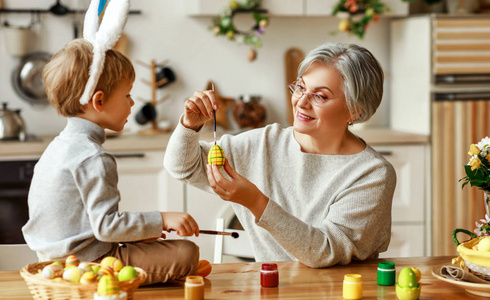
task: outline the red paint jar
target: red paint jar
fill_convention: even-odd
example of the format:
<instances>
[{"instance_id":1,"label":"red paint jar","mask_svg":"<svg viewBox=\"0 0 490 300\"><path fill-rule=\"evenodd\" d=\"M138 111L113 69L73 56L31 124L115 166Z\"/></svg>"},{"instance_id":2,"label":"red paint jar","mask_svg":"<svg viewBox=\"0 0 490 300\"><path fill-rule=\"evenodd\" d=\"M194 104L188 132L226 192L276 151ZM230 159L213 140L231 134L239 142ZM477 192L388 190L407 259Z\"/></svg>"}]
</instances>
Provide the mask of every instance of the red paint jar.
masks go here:
<instances>
[{"instance_id":1,"label":"red paint jar","mask_svg":"<svg viewBox=\"0 0 490 300\"><path fill-rule=\"evenodd\" d=\"M277 287L279 284L279 274L277 266L277 264L271 263L266 263L261 265L261 286L264 287Z\"/></svg>"}]
</instances>

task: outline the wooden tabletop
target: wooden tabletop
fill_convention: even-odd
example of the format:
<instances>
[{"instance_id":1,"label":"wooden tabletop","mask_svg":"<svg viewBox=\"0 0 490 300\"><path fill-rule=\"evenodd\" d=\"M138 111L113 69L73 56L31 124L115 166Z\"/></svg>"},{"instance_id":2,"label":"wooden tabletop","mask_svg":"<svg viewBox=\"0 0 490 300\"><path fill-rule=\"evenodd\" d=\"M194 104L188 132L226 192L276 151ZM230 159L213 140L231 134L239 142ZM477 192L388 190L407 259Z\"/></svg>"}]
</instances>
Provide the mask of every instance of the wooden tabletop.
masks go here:
<instances>
[{"instance_id":1,"label":"wooden tabletop","mask_svg":"<svg viewBox=\"0 0 490 300\"><path fill-rule=\"evenodd\" d=\"M343 281L344 274L361 274L363 282L363 299L397 299L395 292L395 286L377 286L377 267L379 261L393 261L396 266L397 274L404 267L416 267L422 272L420 299L489 299L469 294L462 288L435 278L431 273L432 268L445 264L450 264L452 257L418 257L412 258L379 259L356 263L345 266L338 266L322 269L312 269L298 262L278 262L279 276L279 288L260 288L260 263L212 264L213 272L205 279L205 299L342 299ZM28 289L18 272L0 272L0 299L32 299ZM138 288L133 299L184 299L184 289L182 284L177 283Z\"/></svg>"}]
</instances>

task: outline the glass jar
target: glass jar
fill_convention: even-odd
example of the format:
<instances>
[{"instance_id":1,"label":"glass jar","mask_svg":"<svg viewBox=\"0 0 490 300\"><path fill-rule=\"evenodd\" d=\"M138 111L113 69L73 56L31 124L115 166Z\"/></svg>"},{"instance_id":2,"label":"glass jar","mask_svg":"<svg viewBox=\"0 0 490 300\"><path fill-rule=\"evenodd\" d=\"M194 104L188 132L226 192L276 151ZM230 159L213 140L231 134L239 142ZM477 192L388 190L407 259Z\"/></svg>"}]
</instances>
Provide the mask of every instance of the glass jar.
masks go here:
<instances>
[{"instance_id":1,"label":"glass jar","mask_svg":"<svg viewBox=\"0 0 490 300\"><path fill-rule=\"evenodd\" d=\"M264 105L260 104L261 96L255 95L240 95L238 103L234 106L233 111L233 116L235 120L240 128L256 128L264 126L264 124L266 117L266 111Z\"/></svg>"},{"instance_id":2,"label":"glass jar","mask_svg":"<svg viewBox=\"0 0 490 300\"><path fill-rule=\"evenodd\" d=\"M261 286L264 287L277 287L279 283L279 274L277 266L277 264L271 263L263 263L261 267Z\"/></svg>"},{"instance_id":3,"label":"glass jar","mask_svg":"<svg viewBox=\"0 0 490 300\"><path fill-rule=\"evenodd\" d=\"M204 299L204 282L203 277L199 276L188 276L186 277L185 286L185 300L200 300Z\"/></svg>"}]
</instances>

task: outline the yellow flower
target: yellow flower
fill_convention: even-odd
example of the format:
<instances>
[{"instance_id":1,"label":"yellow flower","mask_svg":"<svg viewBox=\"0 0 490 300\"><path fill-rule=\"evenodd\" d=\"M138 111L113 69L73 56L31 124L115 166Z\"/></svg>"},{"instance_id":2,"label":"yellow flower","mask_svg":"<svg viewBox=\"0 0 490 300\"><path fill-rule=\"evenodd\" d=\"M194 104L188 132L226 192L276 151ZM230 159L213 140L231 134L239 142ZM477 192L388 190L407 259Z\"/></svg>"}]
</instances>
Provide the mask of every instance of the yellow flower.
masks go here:
<instances>
[{"instance_id":1,"label":"yellow flower","mask_svg":"<svg viewBox=\"0 0 490 300\"><path fill-rule=\"evenodd\" d=\"M488 156L485 157L486 160L490 162L490 153L486 155Z\"/></svg>"},{"instance_id":2,"label":"yellow flower","mask_svg":"<svg viewBox=\"0 0 490 300\"><path fill-rule=\"evenodd\" d=\"M470 167L471 165L471 170L473 171L478 168L480 167L481 163L480 159L477 157L473 158L469 163Z\"/></svg>"},{"instance_id":3,"label":"yellow flower","mask_svg":"<svg viewBox=\"0 0 490 300\"><path fill-rule=\"evenodd\" d=\"M470 147L470 151L468 153L470 156L477 155L480 153L480 149L474 144L471 144Z\"/></svg>"}]
</instances>

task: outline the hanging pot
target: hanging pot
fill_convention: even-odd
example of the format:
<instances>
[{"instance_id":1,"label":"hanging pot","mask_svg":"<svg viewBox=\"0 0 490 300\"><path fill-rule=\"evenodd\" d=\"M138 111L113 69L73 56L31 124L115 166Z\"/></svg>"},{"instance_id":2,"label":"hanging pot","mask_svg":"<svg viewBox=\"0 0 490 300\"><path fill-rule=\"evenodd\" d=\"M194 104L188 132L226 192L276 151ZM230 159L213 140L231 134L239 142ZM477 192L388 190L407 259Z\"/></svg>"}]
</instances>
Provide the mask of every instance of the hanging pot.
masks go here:
<instances>
[{"instance_id":1,"label":"hanging pot","mask_svg":"<svg viewBox=\"0 0 490 300\"><path fill-rule=\"evenodd\" d=\"M51 55L43 52L36 52L24 56L17 68L13 71L12 78L12 83L15 91L22 99L34 105L45 105L49 103L45 92L41 73L43 68L51 60Z\"/></svg>"}]
</instances>

